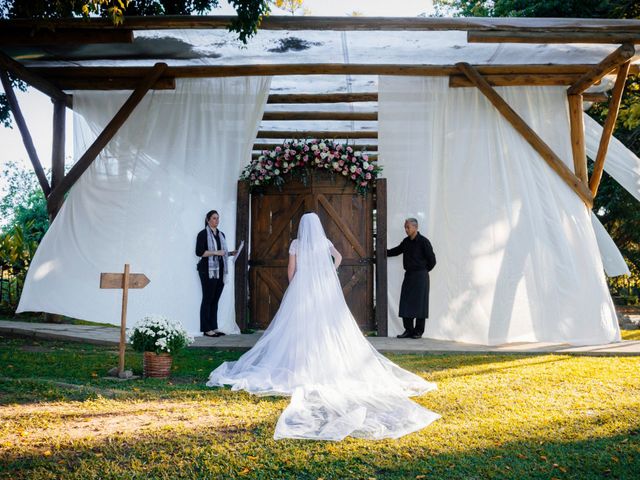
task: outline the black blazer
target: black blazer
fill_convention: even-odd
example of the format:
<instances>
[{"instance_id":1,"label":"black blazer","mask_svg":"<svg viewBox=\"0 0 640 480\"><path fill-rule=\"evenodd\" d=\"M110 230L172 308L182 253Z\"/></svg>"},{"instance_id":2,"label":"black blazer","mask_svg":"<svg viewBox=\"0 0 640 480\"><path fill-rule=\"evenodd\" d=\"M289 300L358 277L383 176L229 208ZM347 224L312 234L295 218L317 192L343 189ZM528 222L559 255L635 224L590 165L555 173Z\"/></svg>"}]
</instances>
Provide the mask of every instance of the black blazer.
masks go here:
<instances>
[{"instance_id":1,"label":"black blazer","mask_svg":"<svg viewBox=\"0 0 640 480\"><path fill-rule=\"evenodd\" d=\"M197 269L199 272L208 273L208 257L202 257L208 246L207 241L207 233L205 228L198 233L196 241L195 252L196 256L201 257L197 265ZM226 239L226 237L222 231L218 230L219 234Z\"/></svg>"}]
</instances>

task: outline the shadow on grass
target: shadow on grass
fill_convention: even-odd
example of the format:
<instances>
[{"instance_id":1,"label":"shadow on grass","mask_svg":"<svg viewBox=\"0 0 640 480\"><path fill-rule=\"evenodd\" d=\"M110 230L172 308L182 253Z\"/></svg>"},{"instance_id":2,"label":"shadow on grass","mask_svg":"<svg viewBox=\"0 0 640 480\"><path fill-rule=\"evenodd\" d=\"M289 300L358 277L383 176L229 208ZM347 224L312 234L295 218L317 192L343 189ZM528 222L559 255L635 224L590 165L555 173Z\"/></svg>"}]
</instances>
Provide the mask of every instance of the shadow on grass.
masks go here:
<instances>
[{"instance_id":1,"label":"shadow on grass","mask_svg":"<svg viewBox=\"0 0 640 480\"><path fill-rule=\"evenodd\" d=\"M607 478L633 479L640 475L640 434L638 430L621 432L617 435L574 441L528 439L503 443L492 448L461 449L459 445L440 446L435 449L411 443L412 435L401 440L367 441L351 439L336 443L293 440L272 440L274 419L242 426L216 426L185 431L175 430L124 438L117 435L100 441L61 447L44 455L41 451L5 457L0 464L0 474L15 478L102 478L169 478L344 479L359 478L396 479L431 478L444 479L576 479L585 480Z\"/></svg>"}]
</instances>

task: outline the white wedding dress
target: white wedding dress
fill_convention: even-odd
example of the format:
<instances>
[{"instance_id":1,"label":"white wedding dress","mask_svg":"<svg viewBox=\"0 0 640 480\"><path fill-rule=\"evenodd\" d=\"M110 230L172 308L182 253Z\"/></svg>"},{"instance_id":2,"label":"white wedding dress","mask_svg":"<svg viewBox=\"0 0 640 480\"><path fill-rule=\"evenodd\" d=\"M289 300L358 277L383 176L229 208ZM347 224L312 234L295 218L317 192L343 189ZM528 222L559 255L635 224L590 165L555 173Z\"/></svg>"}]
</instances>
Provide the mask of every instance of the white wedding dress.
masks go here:
<instances>
[{"instance_id":1,"label":"white wedding dress","mask_svg":"<svg viewBox=\"0 0 640 480\"><path fill-rule=\"evenodd\" d=\"M253 394L291 396L291 401L277 422L274 438L297 438L323 440L341 440L348 435L369 439L396 438L421 429L440 417L408 398L436 389L436 385L399 367L376 351L361 333L345 301L330 253L331 245L316 214L305 214L301 220L297 239L292 242L290 253L296 255L296 272L270 325L256 344L237 361L224 363L210 374L208 386L232 385L232 390L244 390Z\"/></svg>"}]
</instances>

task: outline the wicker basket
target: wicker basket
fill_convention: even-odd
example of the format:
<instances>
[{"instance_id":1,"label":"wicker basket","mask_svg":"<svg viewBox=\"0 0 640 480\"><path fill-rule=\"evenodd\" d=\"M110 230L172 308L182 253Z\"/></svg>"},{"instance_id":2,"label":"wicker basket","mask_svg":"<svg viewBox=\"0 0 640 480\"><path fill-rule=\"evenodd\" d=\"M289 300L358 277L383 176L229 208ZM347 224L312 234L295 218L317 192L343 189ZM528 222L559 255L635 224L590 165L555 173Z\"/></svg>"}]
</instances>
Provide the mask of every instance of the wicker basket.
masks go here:
<instances>
[{"instance_id":1,"label":"wicker basket","mask_svg":"<svg viewBox=\"0 0 640 480\"><path fill-rule=\"evenodd\" d=\"M143 373L145 377L156 378L169 378L172 362L172 356L168 353L163 353L157 354L153 352L144 352L143 363Z\"/></svg>"}]
</instances>

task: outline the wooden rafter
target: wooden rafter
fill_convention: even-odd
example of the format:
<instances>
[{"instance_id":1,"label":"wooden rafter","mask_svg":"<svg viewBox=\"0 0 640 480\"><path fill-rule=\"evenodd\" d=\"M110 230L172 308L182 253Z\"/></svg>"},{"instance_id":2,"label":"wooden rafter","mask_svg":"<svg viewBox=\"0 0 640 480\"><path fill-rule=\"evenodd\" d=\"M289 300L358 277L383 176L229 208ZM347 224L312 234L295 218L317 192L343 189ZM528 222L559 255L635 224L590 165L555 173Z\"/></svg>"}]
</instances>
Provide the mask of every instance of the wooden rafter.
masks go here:
<instances>
[{"instance_id":1,"label":"wooden rafter","mask_svg":"<svg viewBox=\"0 0 640 480\"><path fill-rule=\"evenodd\" d=\"M635 33L640 32L640 22L633 20L599 19L515 18L489 18L385 17L339 17L303 16L299 17L283 16L269 16L262 19L260 30L327 30L344 31L348 30L393 31L432 31L445 30L534 32L540 33L551 32L562 32L609 33L618 31ZM38 28L55 28L95 30L113 30L117 28L124 28L136 30L181 29L227 29L236 16L201 16L127 16L122 27L115 27L109 18L65 18L53 20L43 19L17 19L0 21L0 29L11 28L33 29Z\"/></svg>"},{"instance_id":2,"label":"wooden rafter","mask_svg":"<svg viewBox=\"0 0 640 480\"><path fill-rule=\"evenodd\" d=\"M635 31L614 30L607 32L536 32L525 31L523 32L509 31L480 31L472 30L467 32L467 41L470 43L527 43L542 44L561 43L565 44L572 43L601 44L640 43L640 32Z\"/></svg>"},{"instance_id":3,"label":"wooden rafter","mask_svg":"<svg viewBox=\"0 0 640 480\"><path fill-rule=\"evenodd\" d=\"M33 72L32 69L25 68L22 64L16 61L1 51L0 52L0 68L5 70L15 77L26 82L33 87L55 100L59 100L64 101L66 106L71 107L71 97L65 93L55 85L41 76Z\"/></svg>"},{"instance_id":4,"label":"wooden rafter","mask_svg":"<svg viewBox=\"0 0 640 480\"><path fill-rule=\"evenodd\" d=\"M23 140L24 145L29 157L40 185L45 196L49 195L51 189L42 165L39 159L31 136L12 87L11 82L5 70L0 70L0 79L3 86L8 103Z\"/></svg>"},{"instance_id":5,"label":"wooden rafter","mask_svg":"<svg viewBox=\"0 0 640 480\"><path fill-rule=\"evenodd\" d=\"M623 44L589 71L582 76L568 89L568 94L581 94L587 89L603 78L607 74L621 65L627 62L635 56L635 47L631 44Z\"/></svg>"},{"instance_id":6,"label":"wooden rafter","mask_svg":"<svg viewBox=\"0 0 640 480\"><path fill-rule=\"evenodd\" d=\"M288 130L284 131L276 130L265 130L263 131L258 131L257 138L282 139L308 139L312 138L341 139L374 139L378 137L378 131L296 131Z\"/></svg>"},{"instance_id":7,"label":"wooden rafter","mask_svg":"<svg viewBox=\"0 0 640 480\"><path fill-rule=\"evenodd\" d=\"M573 74L538 74L514 74L488 75L484 76L485 80L492 86L512 86L535 85L572 85L580 76ZM475 86L465 75L451 75L449 78L449 88L473 87Z\"/></svg>"},{"instance_id":8,"label":"wooden rafter","mask_svg":"<svg viewBox=\"0 0 640 480\"><path fill-rule=\"evenodd\" d=\"M88 77L66 78L61 81L58 79L52 79L52 83L65 90L134 90L139 84L141 78L148 74L148 70L147 72L137 77ZM176 85L176 80L172 77L162 77L152 86L151 90L174 90Z\"/></svg>"},{"instance_id":9,"label":"wooden rafter","mask_svg":"<svg viewBox=\"0 0 640 480\"><path fill-rule=\"evenodd\" d=\"M527 124L489 84L484 79L472 66L466 63L457 64L461 71L468 77L503 116L523 137L558 175L572 188L590 209L593 205L593 198L586 184L581 181L564 163L542 139Z\"/></svg>"},{"instance_id":10,"label":"wooden rafter","mask_svg":"<svg viewBox=\"0 0 640 480\"><path fill-rule=\"evenodd\" d=\"M10 28L0 29L0 46L13 45L40 45L44 46L57 45L74 45L116 43L133 43L134 37L133 31L129 29L90 30L84 29L44 29L33 30Z\"/></svg>"},{"instance_id":11,"label":"wooden rafter","mask_svg":"<svg viewBox=\"0 0 640 480\"><path fill-rule=\"evenodd\" d=\"M152 69L146 77L142 79L139 86L131 95L98 137L71 169L56 188L52 191L48 198L48 205L49 211L54 211L59 207L63 200L66 193L89 167L102 150L118 131L155 82L160 78L167 66L165 63L157 63Z\"/></svg>"},{"instance_id":12,"label":"wooden rafter","mask_svg":"<svg viewBox=\"0 0 640 480\"><path fill-rule=\"evenodd\" d=\"M601 179L608 148L615 126L627 78L630 63L628 61L619 67L616 81L609 104L609 110L605 122L596 157L594 161L594 168L589 183L589 187L592 194L595 197L597 193Z\"/></svg>"},{"instance_id":13,"label":"wooden rafter","mask_svg":"<svg viewBox=\"0 0 640 480\"><path fill-rule=\"evenodd\" d=\"M362 92L360 93L341 93L319 94L270 94L267 101L268 104L311 104L334 103L374 102L378 101L378 92Z\"/></svg>"},{"instance_id":14,"label":"wooden rafter","mask_svg":"<svg viewBox=\"0 0 640 480\"><path fill-rule=\"evenodd\" d=\"M337 121L376 121L378 118L378 113L374 111L370 112L341 112L335 111L331 112L323 111L272 111L264 113L262 121L293 121L314 120Z\"/></svg>"},{"instance_id":15,"label":"wooden rafter","mask_svg":"<svg viewBox=\"0 0 640 480\"><path fill-rule=\"evenodd\" d=\"M570 117L570 128L572 151L574 166L574 173L586 186L588 183L588 178L586 154L584 133L583 110L583 100L582 95L568 95L568 102Z\"/></svg>"}]
</instances>

